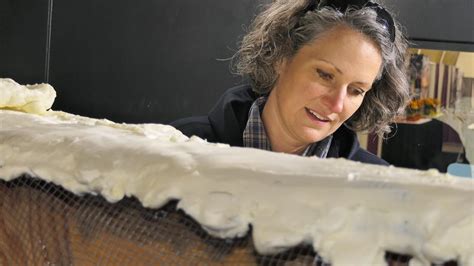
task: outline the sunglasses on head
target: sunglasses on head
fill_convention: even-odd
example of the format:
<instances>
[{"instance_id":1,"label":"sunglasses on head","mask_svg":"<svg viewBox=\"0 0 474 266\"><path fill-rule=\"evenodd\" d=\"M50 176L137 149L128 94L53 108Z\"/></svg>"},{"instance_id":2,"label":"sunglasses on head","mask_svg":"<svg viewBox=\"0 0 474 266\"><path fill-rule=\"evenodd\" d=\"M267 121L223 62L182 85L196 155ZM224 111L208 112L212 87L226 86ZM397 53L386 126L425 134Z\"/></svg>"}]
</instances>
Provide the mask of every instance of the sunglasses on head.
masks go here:
<instances>
[{"instance_id":1,"label":"sunglasses on head","mask_svg":"<svg viewBox=\"0 0 474 266\"><path fill-rule=\"evenodd\" d=\"M366 7L371 9L375 11L377 15L377 22L381 24L386 30L389 34L391 42L393 43L395 39L395 28L394 21L392 17L387 10L378 4L367 0L320 0L318 4L316 0L314 0L306 7L305 12L323 8L324 7L331 7L343 13L345 13L348 8L352 8L359 9Z\"/></svg>"}]
</instances>

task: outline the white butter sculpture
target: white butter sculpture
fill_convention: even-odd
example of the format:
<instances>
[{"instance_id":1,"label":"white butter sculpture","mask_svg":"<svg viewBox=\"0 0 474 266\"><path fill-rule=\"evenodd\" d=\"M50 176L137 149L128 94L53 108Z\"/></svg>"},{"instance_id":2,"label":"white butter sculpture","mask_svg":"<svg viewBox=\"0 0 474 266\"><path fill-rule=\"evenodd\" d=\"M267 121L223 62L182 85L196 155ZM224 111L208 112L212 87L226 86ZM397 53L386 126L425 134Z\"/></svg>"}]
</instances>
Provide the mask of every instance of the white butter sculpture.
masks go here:
<instances>
[{"instance_id":1,"label":"white butter sculpture","mask_svg":"<svg viewBox=\"0 0 474 266\"><path fill-rule=\"evenodd\" d=\"M385 265L384 250L413 255L412 265L421 265L455 259L462 265L474 265L474 181L441 174L436 171L422 171L362 164L342 159L318 159L210 143L196 137L189 138L170 126L152 124L134 125L118 124L105 120L99 120L53 111L40 115L4 110L0 110L0 178L8 181L25 173L55 183L75 193L98 193L113 202L132 195L138 198L145 207L158 208L173 199L179 199L178 207L194 218L211 235L224 238L238 237L247 234L250 223L253 228L253 237L257 251L264 254L279 252L303 242L312 244L319 254L335 266L356 265Z\"/></svg>"},{"instance_id":2,"label":"white butter sculpture","mask_svg":"<svg viewBox=\"0 0 474 266\"><path fill-rule=\"evenodd\" d=\"M42 114L52 107L56 94L55 90L48 84L20 85L11 79L0 79L0 108L6 108L33 113Z\"/></svg>"}]
</instances>

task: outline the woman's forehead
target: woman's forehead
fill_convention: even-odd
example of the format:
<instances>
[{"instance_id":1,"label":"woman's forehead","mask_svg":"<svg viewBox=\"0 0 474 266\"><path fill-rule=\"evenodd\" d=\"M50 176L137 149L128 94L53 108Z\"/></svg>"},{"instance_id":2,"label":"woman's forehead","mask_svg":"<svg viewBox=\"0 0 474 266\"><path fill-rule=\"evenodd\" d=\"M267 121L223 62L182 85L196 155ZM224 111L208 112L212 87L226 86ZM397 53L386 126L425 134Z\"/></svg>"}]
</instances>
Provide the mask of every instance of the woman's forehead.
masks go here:
<instances>
[{"instance_id":1,"label":"woman's forehead","mask_svg":"<svg viewBox=\"0 0 474 266\"><path fill-rule=\"evenodd\" d=\"M368 37L361 33L347 27L339 27L327 32L324 34L319 36L307 44L300 48L296 54L301 53L305 54L305 57L312 57L325 58L330 57L355 56L368 57L376 55L377 60L381 58L381 52L378 45Z\"/></svg>"},{"instance_id":2,"label":"woman's forehead","mask_svg":"<svg viewBox=\"0 0 474 266\"><path fill-rule=\"evenodd\" d=\"M344 40L345 41L352 40L371 42L374 46L378 47L379 45L368 36L356 29L344 24L341 24L330 28L320 33L316 36L310 41L309 41L307 45L322 44L326 42L337 42L341 44L345 44Z\"/></svg>"}]
</instances>

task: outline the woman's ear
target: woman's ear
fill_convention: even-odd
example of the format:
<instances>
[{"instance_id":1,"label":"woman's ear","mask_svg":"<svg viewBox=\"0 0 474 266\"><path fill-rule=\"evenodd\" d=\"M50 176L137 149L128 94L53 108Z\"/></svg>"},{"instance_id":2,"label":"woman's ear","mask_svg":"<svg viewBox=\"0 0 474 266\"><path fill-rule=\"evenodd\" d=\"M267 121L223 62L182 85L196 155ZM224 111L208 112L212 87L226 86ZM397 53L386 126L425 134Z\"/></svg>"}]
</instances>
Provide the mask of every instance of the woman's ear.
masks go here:
<instances>
[{"instance_id":1,"label":"woman's ear","mask_svg":"<svg viewBox=\"0 0 474 266\"><path fill-rule=\"evenodd\" d=\"M287 59L285 58L280 59L276 64L275 69L275 70L279 77L284 71L285 71L287 63Z\"/></svg>"}]
</instances>

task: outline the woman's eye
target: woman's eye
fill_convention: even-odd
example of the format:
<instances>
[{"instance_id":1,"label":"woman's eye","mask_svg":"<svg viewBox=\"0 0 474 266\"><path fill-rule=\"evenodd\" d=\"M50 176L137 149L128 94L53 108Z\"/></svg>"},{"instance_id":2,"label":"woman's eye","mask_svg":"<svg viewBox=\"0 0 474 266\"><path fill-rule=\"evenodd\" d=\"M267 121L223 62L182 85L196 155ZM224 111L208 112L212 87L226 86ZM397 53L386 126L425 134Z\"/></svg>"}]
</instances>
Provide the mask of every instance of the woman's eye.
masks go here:
<instances>
[{"instance_id":1,"label":"woman's eye","mask_svg":"<svg viewBox=\"0 0 474 266\"><path fill-rule=\"evenodd\" d=\"M355 87L351 88L351 90L353 95L362 96L366 93L365 92L363 89Z\"/></svg>"},{"instance_id":2,"label":"woman's eye","mask_svg":"<svg viewBox=\"0 0 474 266\"><path fill-rule=\"evenodd\" d=\"M325 80L329 81L333 79L333 75L324 71L320 69L317 69L317 72L320 77Z\"/></svg>"}]
</instances>

